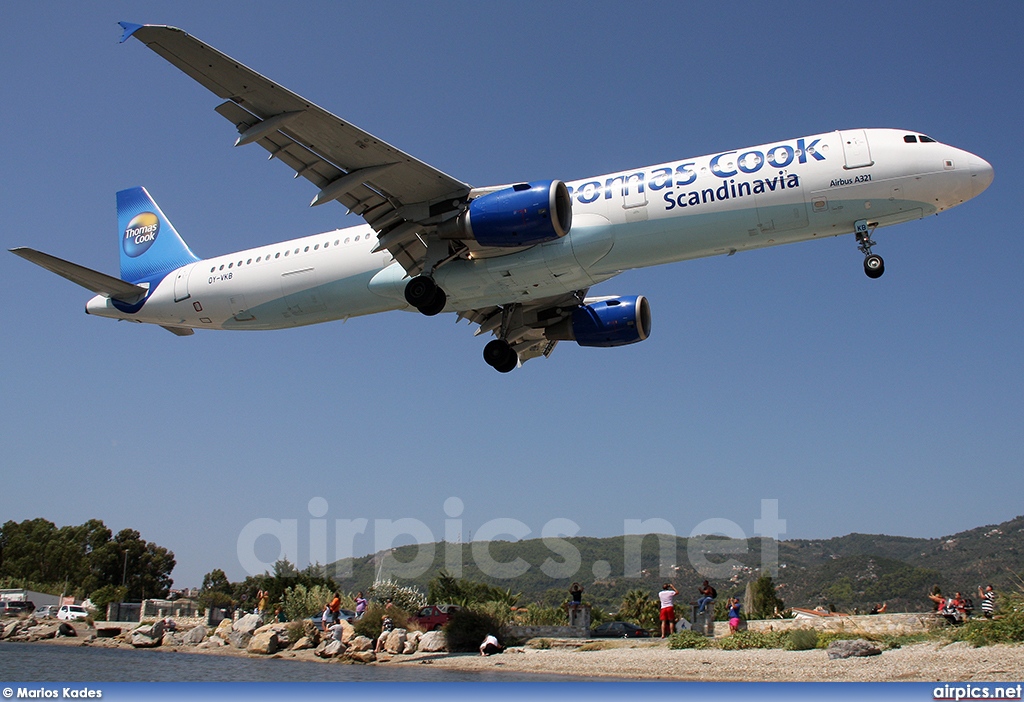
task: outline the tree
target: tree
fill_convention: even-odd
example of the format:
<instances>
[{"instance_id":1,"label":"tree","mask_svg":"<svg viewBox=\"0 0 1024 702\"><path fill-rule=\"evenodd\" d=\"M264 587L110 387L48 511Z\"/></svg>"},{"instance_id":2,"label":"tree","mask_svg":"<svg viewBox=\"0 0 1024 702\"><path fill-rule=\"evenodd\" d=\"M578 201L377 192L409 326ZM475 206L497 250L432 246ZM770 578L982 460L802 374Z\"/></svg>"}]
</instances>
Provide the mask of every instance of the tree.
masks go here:
<instances>
[{"instance_id":1,"label":"tree","mask_svg":"<svg viewBox=\"0 0 1024 702\"><path fill-rule=\"evenodd\" d=\"M752 604L747 615L752 619L766 619L775 616L776 611L781 612L785 609L784 602L777 596L772 577L765 571L752 585Z\"/></svg>"},{"instance_id":2,"label":"tree","mask_svg":"<svg viewBox=\"0 0 1024 702\"><path fill-rule=\"evenodd\" d=\"M644 589L632 589L625 594L619 606L618 615L619 619L634 622L640 626L647 628L654 628L658 626L659 616L659 603L655 602Z\"/></svg>"}]
</instances>

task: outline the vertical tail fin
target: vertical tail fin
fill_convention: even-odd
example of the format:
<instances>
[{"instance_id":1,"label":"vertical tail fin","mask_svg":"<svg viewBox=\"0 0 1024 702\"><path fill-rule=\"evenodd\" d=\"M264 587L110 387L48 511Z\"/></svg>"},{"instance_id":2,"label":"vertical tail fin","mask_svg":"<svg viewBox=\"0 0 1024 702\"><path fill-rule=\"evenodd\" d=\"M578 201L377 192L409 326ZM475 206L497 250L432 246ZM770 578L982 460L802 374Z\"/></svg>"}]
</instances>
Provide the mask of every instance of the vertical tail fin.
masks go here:
<instances>
[{"instance_id":1,"label":"vertical tail fin","mask_svg":"<svg viewBox=\"0 0 1024 702\"><path fill-rule=\"evenodd\" d=\"M137 187L117 192L118 225L121 239L120 254L120 275L123 280L134 283L143 281L199 260L191 251L144 187Z\"/></svg>"}]
</instances>

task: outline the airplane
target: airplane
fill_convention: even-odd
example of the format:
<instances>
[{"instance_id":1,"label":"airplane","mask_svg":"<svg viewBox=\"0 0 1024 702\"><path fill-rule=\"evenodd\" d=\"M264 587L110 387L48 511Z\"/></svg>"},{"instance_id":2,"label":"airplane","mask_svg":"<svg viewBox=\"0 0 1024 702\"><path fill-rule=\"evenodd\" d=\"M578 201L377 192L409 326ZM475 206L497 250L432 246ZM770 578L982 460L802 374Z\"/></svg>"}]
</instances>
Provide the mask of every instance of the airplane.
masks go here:
<instances>
[{"instance_id":1,"label":"airplane","mask_svg":"<svg viewBox=\"0 0 1024 702\"><path fill-rule=\"evenodd\" d=\"M256 144L318 188L311 207L336 201L367 223L202 260L193 253L146 190L140 186L116 193L121 277L114 277L23 246L10 251L96 293L86 306L87 314L161 326L179 336L193 335L195 329L260 330L288 328L395 310L417 311L428 316L448 312L477 325L476 335L493 335L482 351L486 363L504 374L533 358L550 355L559 341L574 341L580 346L613 347L644 341L651 331L651 306L645 295L588 295L591 288L627 270L853 233L868 278L884 274L884 260L873 251L875 229L943 212L979 195L994 179L992 166L982 158L909 129L844 129L566 182L556 179L475 188L441 172L280 86L176 27L122 23L121 44L134 37L225 101L215 109L239 131L235 146Z\"/></svg>"}]
</instances>

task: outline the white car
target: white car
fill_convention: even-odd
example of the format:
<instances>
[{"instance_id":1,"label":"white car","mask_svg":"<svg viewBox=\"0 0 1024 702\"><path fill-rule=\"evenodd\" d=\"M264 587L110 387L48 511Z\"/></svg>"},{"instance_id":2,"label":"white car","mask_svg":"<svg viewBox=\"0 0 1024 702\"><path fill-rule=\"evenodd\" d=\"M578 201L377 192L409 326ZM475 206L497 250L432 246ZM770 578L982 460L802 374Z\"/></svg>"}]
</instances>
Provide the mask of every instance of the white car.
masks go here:
<instances>
[{"instance_id":1,"label":"white car","mask_svg":"<svg viewBox=\"0 0 1024 702\"><path fill-rule=\"evenodd\" d=\"M57 618L60 620L70 621L86 619L89 615L88 611L83 607L79 605L62 605L58 611Z\"/></svg>"}]
</instances>

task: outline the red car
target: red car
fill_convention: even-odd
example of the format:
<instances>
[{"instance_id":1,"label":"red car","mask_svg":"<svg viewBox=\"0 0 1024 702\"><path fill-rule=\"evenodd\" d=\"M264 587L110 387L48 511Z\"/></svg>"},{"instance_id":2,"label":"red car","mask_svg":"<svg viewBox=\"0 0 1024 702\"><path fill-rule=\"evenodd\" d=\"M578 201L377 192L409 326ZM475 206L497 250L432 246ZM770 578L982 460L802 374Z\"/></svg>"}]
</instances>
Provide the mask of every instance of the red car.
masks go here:
<instances>
[{"instance_id":1,"label":"red car","mask_svg":"<svg viewBox=\"0 0 1024 702\"><path fill-rule=\"evenodd\" d=\"M419 626L425 630L429 631L441 629L449 620L454 612L458 611L460 607L456 605L429 605L420 609L414 618Z\"/></svg>"}]
</instances>

